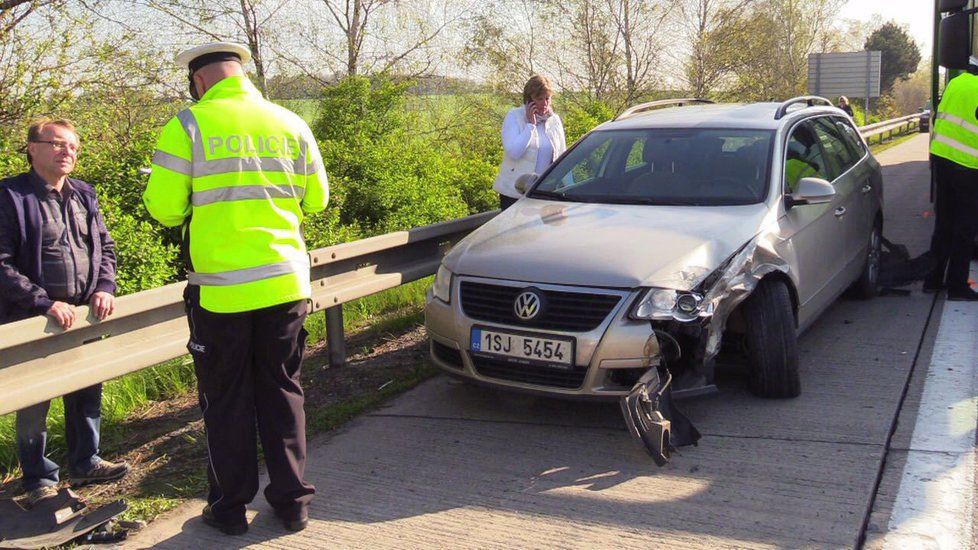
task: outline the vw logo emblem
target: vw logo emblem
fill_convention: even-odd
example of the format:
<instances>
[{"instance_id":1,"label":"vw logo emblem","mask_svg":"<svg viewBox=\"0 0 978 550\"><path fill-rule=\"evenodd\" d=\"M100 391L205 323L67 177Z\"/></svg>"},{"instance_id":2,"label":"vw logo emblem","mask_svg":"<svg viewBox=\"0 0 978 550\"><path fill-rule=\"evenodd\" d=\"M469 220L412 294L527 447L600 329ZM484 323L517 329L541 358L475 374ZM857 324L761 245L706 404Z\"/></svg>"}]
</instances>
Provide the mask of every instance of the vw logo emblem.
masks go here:
<instances>
[{"instance_id":1,"label":"vw logo emblem","mask_svg":"<svg viewBox=\"0 0 978 550\"><path fill-rule=\"evenodd\" d=\"M541 311L542 307L540 295L533 291L525 291L518 295L514 303L514 310L517 317L522 320L527 321L534 319Z\"/></svg>"}]
</instances>

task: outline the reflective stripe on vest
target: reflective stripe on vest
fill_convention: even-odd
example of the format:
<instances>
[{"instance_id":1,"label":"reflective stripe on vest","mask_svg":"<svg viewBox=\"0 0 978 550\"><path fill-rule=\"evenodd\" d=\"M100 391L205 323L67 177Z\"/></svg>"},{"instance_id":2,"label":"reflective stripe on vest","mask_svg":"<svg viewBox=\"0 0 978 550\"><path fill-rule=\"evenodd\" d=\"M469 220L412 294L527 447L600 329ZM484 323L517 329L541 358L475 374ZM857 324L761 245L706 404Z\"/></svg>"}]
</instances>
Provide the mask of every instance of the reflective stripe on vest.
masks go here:
<instances>
[{"instance_id":1,"label":"reflective stripe on vest","mask_svg":"<svg viewBox=\"0 0 978 550\"><path fill-rule=\"evenodd\" d=\"M196 191L191 194L191 201L193 206L198 207L218 202L227 202L245 200L266 200L278 198L293 198L301 200L305 192L304 188L286 185L273 185L259 186L235 186L214 188L203 191Z\"/></svg>"},{"instance_id":2,"label":"reflective stripe on vest","mask_svg":"<svg viewBox=\"0 0 978 550\"><path fill-rule=\"evenodd\" d=\"M935 118L937 119L944 120L961 127L963 129L974 134L977 141L978 139L978 125L973 124L957 116L943 112L938 112Z\"/></svg>"},{"instance_id":3,"label":"reflective stripe on vest","mask_svg":"<svg viewBox=\"0 0 978 550\"><path fill-rule=\"evenodd\" d=\"M152 158L152 163L172 171L188 176L192 176L192 164L191 162L176 156L156 149Z\"/></svg>"},{"instance_id":4,"label":"reflective stripe on vest","mask_svg":"<svg viewBox=\"0 0 978 550\"><path fill-rule=\"evenodd\" d=\"M188 272L188 283L192 285L227 286L253 282L283 275L305 273L307 280L310 267L308 256L302 260L288 260L281 262L249 268L215 273Z\"/></svg>"},{"instance_id":5,"label":"reflective stripe on vest","mask_svg":"<svg viewBox=\"0 0 978 550\"><path fill-rule=\"evenodd\" d=\"M943 144L956 150L969 155L978 159L978 149L973 148L963 144L947 136L938 134L933 134L932 140Z\"/></svg>"}]
</instances>

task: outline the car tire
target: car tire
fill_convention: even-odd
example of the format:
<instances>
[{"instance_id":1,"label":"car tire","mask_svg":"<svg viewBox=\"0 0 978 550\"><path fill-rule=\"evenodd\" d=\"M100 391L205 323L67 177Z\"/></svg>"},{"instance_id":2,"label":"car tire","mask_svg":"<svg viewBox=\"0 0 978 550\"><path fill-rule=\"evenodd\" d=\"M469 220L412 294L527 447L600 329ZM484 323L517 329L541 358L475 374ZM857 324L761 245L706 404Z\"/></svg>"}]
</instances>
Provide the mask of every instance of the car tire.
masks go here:
<instances>
[{"instance_id":1,"label":"car tire","mask_svg":"<svg viewBox=\"0 0 978 550\"><path fill-rule=\"evenodd\" d=\"M743 303L743 315L746 331L745 340L749 372L749 387L751 392L758 396L768 398L789 398L799 396L801 392L796 330L791 298L788 288L783 281L767 279L761 282L754 291Z\"/></svg>"},{"instance_id":2,"label":"car tire","mask_svg":"<svg viewBox=\"0 0 978 550\"><path fill-rule=\"evenodd\" d=\"M870 299L876 297L879 293L879 288L880 266L882 243L881 227L879 223L875 223L870 238L870 244L863 270L860 276L852 286L852 293L855 297L863 299Z\"/></svg>"}]
</instances>

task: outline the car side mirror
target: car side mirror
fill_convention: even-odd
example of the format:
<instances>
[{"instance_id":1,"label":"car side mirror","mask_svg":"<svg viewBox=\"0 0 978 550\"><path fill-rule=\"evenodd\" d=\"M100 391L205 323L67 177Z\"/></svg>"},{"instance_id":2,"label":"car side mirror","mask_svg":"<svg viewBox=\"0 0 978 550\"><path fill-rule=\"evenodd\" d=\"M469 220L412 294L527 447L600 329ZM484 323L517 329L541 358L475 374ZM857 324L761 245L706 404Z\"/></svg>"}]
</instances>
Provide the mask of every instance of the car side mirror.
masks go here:
<instances>
[{"instance_id":1,"label":"car side mirror","mask_svg":"<svg viewBox=\"0 0 978 550\"><path fill-rule=\"evenodd\" d=\"M538 176L536 173L526 173L521 175L516 179L515 184L515 188L521 195L525 195L527 191L535 182Z\"/></svg>"},{"instance_id":2,"label":"car side mirror","mask_svg":"<svg viewBox=\"0 0 978 550\"><path fill-rule=\"evenodd\" d=\"M786 208L790 209L793 206L817 204L822 204L830 202L836 193L835 188L828 181L821 178L809 177L804 177L798 182L797 192L786 196Z\"/></svg>"}]
</instances>

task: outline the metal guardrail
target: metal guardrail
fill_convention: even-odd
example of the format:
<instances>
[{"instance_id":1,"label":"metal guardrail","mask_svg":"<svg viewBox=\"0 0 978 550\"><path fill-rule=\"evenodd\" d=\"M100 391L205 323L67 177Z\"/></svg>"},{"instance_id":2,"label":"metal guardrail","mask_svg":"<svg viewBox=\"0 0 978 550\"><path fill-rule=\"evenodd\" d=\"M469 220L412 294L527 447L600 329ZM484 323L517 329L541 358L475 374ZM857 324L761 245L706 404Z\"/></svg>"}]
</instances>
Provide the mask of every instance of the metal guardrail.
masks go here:
<instances>
[{"instance_id":1,"label":"metal guardrail","mask_svg":"<svg viewBox=\"0 0 978 550\"><path fill-rule=\"evenodd\" d=\"M859 132L865 137L868 142L871 142L873 137L876 137L879 143L894 136L908 132L915 126L919 125L921 113L917 113L864 126L858 128Z\"/></svg>"},{"instance_id":2,"label":"metal guardrail","mask_svg":"<svg viewBox=\"0 0 978 550\"><path fill-rule=\"evenodd\" d=\"M5 414L184 355L189 335L182 296L185 281L117 298L115 315L101 322L95 321L87 306L78 307L76 324L65 332L50 318L40 316L1 326L0 335L0 415ZM456 220L310 251L312 292L310 311L326 310L328 350L331 364L338 366L346 363L341 304L434 274L448 249L466 235L499 213L494 211ZM920 119L917 114L862 127L859 131L868 139L909 129Z\"/></svg>"},{"instance_id":3,"label":"metal guardrail","mask_svg":"<svg viewBox=\"0 0 978 550\"><path fill-rule=\"evenodd\" d=\"M48 317L40 316L1 326L0 335L0 415L4 414L185 355L189 333L185 316L183 293L185 281L117 298L115 314L101 322L95 321L87 306L78 306L76 324L66 331ZM338 365L345 363L341 304L434 274L444 254L463 237L495 216L497 211L310 251L313 296L310 302L311 311L327 310L327 334L331 364Z\"/></svg>"}]
</instances>

